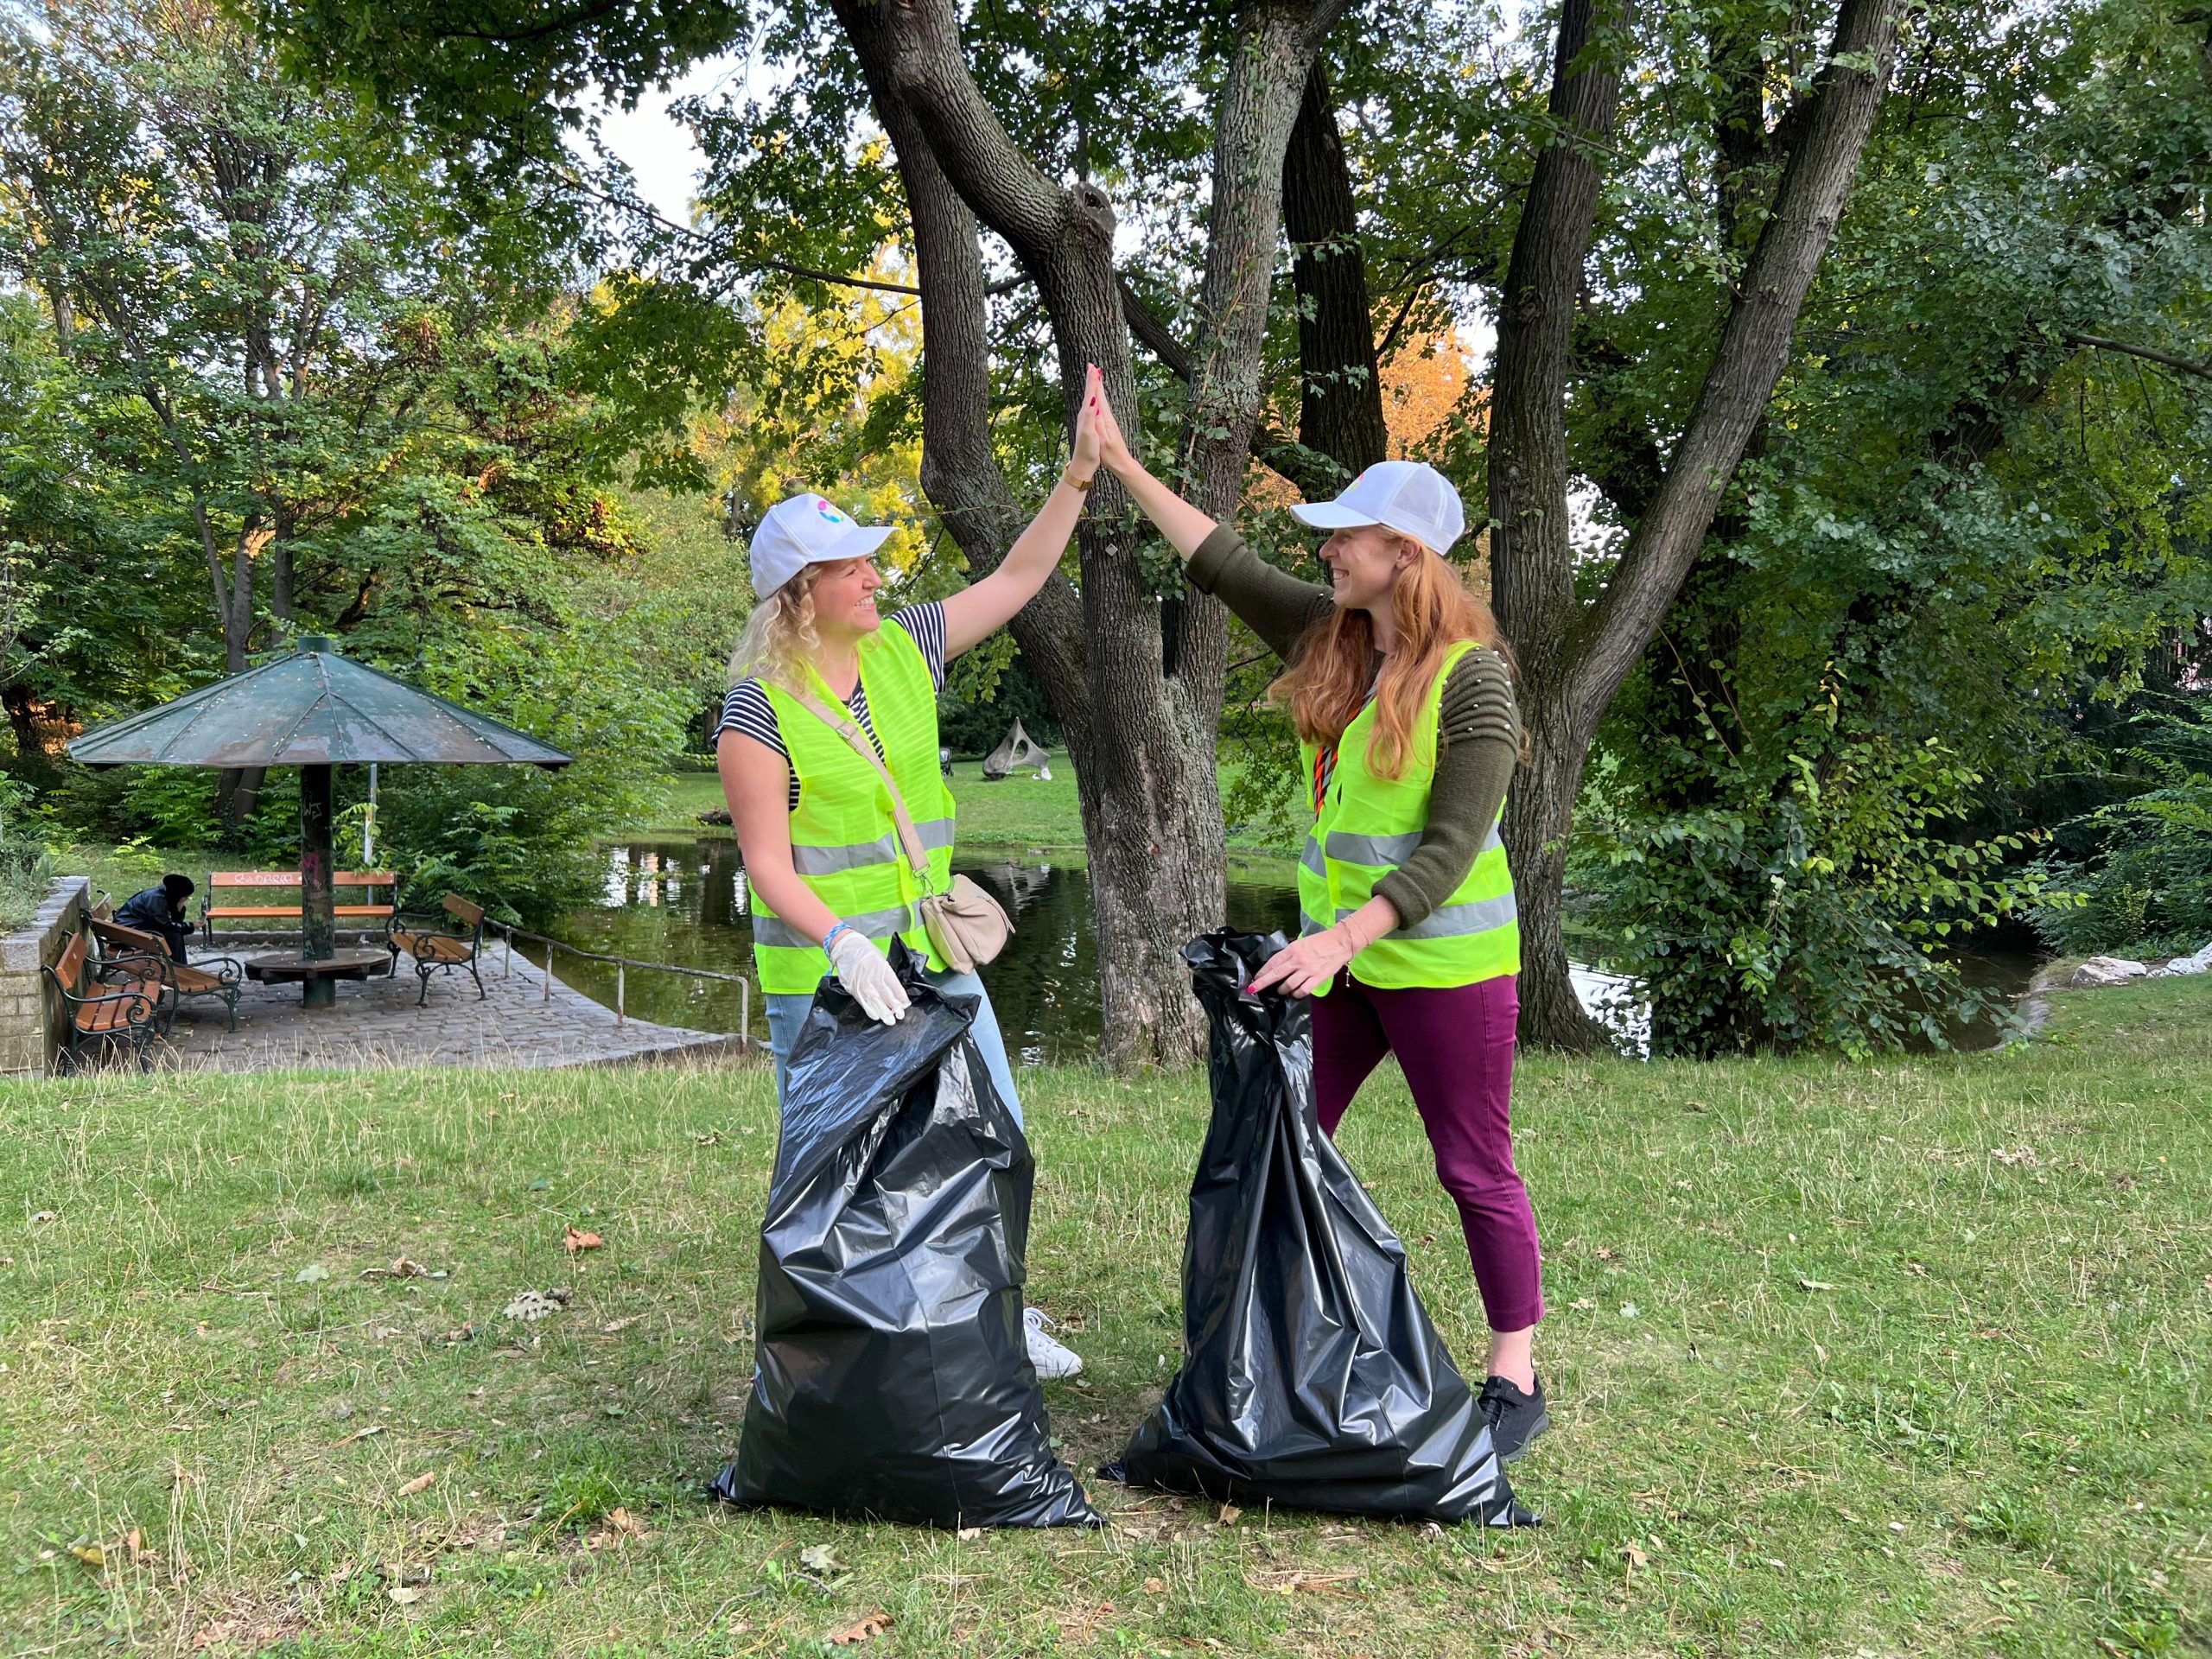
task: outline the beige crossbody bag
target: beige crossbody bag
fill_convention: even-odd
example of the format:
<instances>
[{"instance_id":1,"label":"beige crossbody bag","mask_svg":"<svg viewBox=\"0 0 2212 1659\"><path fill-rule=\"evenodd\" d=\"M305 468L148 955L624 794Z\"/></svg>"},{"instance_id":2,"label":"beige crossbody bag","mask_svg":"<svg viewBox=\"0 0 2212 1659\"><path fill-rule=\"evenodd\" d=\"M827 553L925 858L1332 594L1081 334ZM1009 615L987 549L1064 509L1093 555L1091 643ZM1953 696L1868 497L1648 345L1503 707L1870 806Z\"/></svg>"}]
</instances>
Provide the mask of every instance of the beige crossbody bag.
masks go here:
<instances>
[{"instance_id":1,"label":"beige crossbody bag","mask_svg":"<svg viewBox=\"0 0 2212 1659\"><path fill-rule=\"evenodd\" d=\"M918 906L927 937L938 956L956 971L967 972L999 957L1014 927L1002 906L986 891L963 874L953 874L946 892L932 893L928 857L899 788L873 744L849 715L842 718L819 699L801 694L796 700L838 732L853 749L873 767L888 791L900 843L923 895Z\"/></svg>"}]
</instances>

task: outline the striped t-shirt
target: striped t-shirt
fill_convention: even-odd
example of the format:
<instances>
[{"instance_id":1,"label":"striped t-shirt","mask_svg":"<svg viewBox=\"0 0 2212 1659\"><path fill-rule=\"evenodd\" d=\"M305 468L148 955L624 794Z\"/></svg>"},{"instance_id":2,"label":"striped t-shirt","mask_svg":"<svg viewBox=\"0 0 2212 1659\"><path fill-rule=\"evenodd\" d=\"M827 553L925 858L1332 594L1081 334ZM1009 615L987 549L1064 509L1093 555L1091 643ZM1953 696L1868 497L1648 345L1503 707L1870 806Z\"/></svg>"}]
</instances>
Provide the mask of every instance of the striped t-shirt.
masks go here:
<instances>
[{"instance_id":1,"label":"striped t-shirt","mask_svg":"<svg viewBox=\"0 0 2212 1659\"><path fill-rule=\"evenodd\" d=\"M790 756L768 694L758 680L748 677L729 692L715 734L733 729L763 744L789 761ZM942 602L930 601L903 607L886 620L900 627L914 640L927 665L934 690L942 691L944 681L945 622ZM864 685L857 683L848 705L855 720L881 754L883 746L876 735L868 708ZM793 770L789 787L788 810L797 811L800 799L800 781Z\"/></svg>"}]
</instances>

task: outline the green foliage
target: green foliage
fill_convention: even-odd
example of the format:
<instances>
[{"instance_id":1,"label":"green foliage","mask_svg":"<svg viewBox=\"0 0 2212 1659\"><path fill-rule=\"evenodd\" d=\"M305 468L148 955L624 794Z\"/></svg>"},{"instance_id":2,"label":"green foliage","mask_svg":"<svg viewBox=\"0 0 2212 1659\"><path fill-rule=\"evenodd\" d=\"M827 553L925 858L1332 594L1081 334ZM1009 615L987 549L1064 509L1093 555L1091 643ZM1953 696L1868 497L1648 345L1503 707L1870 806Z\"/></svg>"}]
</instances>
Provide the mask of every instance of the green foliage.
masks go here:
<instances>
[{"instance_id":1,"label":"green foliage","mask_svg":"<svg viewBox=\"0 0 2212 1659\"><path fill-rule=\"evenodd\" d=\"M2201 698L2179 709L2145 712L2129 724L2138 738L2120 756L2135 775L2139 792L2070 821L2056 833L2060 849L2044 863L2053 885L2077 892L2073 902L2044 906L2034 913L2037 927L2056 949L2069 955L2121 951L2150 955L2191 953L2212 940L2212 708Z\"/></svg>"},{"instance_id":2,"label":"green foliage","mask_svg":"<svg viewBox=\"0 0 2212 1659\"><path fill-rule=\"evenodd\" d=\"M995 747L1017 719L1033 740L1049 747L1060 744L1063 736L1042 689L1014 646L1011 635L1002 633L950 664L945 691L938 702L941 741L960 756L983 756Z\"/></svg>"},{"instance_id":3,"label":"green foliage","mask_svg":"<svg viewBox=\"0 0 2212 1659\"><path fill-rule=\"evenodd\" d=\"M29 785L5 772L0 772L0 932L23 924L34 914L54 871L53 861L37 819L29 813L35 794Z\"/></svg>"},{"instance_id":4,"label":"green foliage","mask_svg":"<svg viewBox=\"0 0 2212 1659\"><path fill-rule=\"evenodd\" d=\"M1838 749L1823 766L1794 753L1778 776L1723 760L1709 803L1690 810L1655 810L1616 775L1595 780L1586 831L1598 895L1591 918L1614 942L1613 963L1644 978L1651 995L1655 1052L1701 1057L1745 1050L1832 1046L1855 1055L1919 1040L1941 1047L1956 1026L1989 1016L1999 1003L1992 995L1965 986L1941 953L1953 936L2012 914L2044 893L2044 876L2005 873L2004 861L2024 848L2016 835L1961 842L1939 832L1969 810L1979 778L1934 741L1910 747L1873 738Z\"/></svg>"}]
</instances>

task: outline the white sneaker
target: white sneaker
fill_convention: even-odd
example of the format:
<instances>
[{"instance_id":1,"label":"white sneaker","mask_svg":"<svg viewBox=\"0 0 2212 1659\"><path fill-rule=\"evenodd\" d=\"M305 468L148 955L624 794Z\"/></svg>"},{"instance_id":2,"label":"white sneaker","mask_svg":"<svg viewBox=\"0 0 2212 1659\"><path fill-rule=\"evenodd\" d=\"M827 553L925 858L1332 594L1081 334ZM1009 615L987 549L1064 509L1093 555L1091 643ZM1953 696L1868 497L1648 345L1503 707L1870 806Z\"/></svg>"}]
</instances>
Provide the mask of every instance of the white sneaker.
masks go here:
<instances>
[{"instance_id":1,"label":"white sneaker","mask_svg":"<svg viewBox=\"0 0 2212 1659\"><path fill-rule=\"evenodd\" d=\"M1082 1358L1047 1333L1057 1324L1038 1308L1025 1308L1023 1318L1028 1357L1040 1380L1060 1380L1077 1376L1084 1368Z\"/></svg>"}]
</instances>

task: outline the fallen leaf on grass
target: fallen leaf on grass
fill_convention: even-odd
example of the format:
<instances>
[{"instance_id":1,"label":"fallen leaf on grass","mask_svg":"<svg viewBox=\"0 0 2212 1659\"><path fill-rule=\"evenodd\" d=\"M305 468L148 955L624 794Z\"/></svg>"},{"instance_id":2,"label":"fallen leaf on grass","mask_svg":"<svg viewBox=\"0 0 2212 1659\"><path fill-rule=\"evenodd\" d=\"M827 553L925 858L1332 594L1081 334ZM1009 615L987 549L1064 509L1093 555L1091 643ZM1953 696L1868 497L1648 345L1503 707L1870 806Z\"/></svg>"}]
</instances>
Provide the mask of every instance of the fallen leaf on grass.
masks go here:
<instances>
[{"instance_id":1,"label":"fallen leaf on grass","mask_svg":"<svg viewBox=\"0 0 2212 1659\"><path fill-rule=\"evenodd\" d=\"M387 1426L380 1423L365 1426L331 1443L334 1447L342 1446L374 1437L387 1432Z\"/></svg>"},{"instance_id":2,"label":"fallen leaf on grass","mask_svg":"<svg viewBox=\"0 0 2212 1659\"><path fill-rule=\"evenodd\" d=\"M637 1324L644 1316L640 1314L633 1314L604 1323L601 1327L602 1334L616 1334Z\"/></svg>"},{"instance_id":3,"label":"fallen leaf on grass","mask_svg":"<svg viewBox=\"0 0 2212 1659\"><path fill-rule=\"evenodd\" d=\"M607 1519L609 1528L617 1532L632 1537L645 1537L648 1528L641 1519L632 1515L624 1507L618 1506L608 1514Z\"/></svg>"},{"instance_id":4,"label":"fallen leaf on grass","mask_svg":"<svg viewBox=\"0 0 2212 1659\"><path fill-rule=\"evenodd\" d=\"M1241 1508L1234 1504L1225 1503L1221 1505L1218 1516L1218 1523L1224 1527L1235 1525L1243 1512Z\"/></svg>"},{"instance_id":5,"label":"fallen leaf on grass","mask_svg":"<svg viewBox=\"0 0 2212 1659\"><path fill-rule=\"evenodd\" d=\"M1143 1589L1147 1593L1156 1594L1164 1594L1168 1587L1163 1580L1156 1577L1147 1577L1143 1582Z\"/></svg>"},{"instance_id":6,"label":"fallen leaf on grass","mask_svg":"<svg viewBox=\"0 0 2212 1659\"><path fill-rule=\"evenodd\" d=\"M420 1263L403 1255L396 1260L388 1267L374 1267L363 1269L359 1276L363 1278L387 1278L405 1279L435 1276Z\"/></svg>"},{"instance_id":7,"label":"fallen leaf on grass","mask_svg":"<svg viewBox=\"0 0 2212 1659\"><path fill-rule=\"evenodd\" d=\"M1993 1149L1991 1155L1995 1161L2007 1166L2035 1166L2040 1162L2032 1147L2024 1145L2017 1147L1999 1147Z\"/></svg>"},{"instance_id":8,"label":"fallen leaf on grass","mask_svg":"<svg viewBox=\"0 0 2212 1659\"><path fill-rule=\"evenodd\" d=\"M424 1589L419 1586L395 1586L389 1588L386 1592L389 1599L397 1604L405 1605L419 1600L425 1593Z\"/></svg>"},{"instance_id":9,"label":"fallen leaf on grass","mask_svg":"<svg viewBox=\"0 0 2212 1659\"><path fill-rule=\"evenodd\" d=\"M1828 1292L1836 1290L1839 1287L1833 1283L1800 1277L1797 1281L1801 1288L1809 1292Z\"/></svg>"},{"instance_id":10,"label":"fallen leaf on grass","mask_svg":"<svg viewBox=\"0 0 2212 1659\"><path fill-rule=\"evenodd\" d=\"M836 1646L859 1645L890 1630L893 1622L889 1614L877 1610L869 1613L850 1626L831 1633L827 1638L830 1644Z\"/></svg>"},{"instance_id":11,"label":"fallen leaf on grass","mask_svg":"<svg viewBox=\"0 0 2212 1659\"><path fill-rule=\"evenodd\" d=\"M474 1338L480 1332L479 1328L472 1323L440 1333L438 1339L449 1345L457 1345Z\"/></svg>"},{"instance_id":12,"label":"fallen leaf on grass","mask_svg":"<svg viewBox=\"0 0 2212 1659\"><path fill-rule=\"evenodd\" d=\"M1572 1311L1587 1312L1595 1308L1596 1304L1593 1299L1586 1297L1574 1299L1569 1305Z\"/></svg>"},{"instance_id":13,"label":"fallen leaf on grass","mask_svg":"<svg viewBox=\"0 0 2212 1659\"><path fill-rule=\"evenodd\" d=\"M836 1557L832 1546L823 1544L805 1547L800 1551L799 1560L802 1567L812 1571L827 1574L841 1573L849 1570Z\"/></svg>"},{"instance_id":14,"label":"fallen leaf on grass","mask_svg":"<svg viewBox=\"0 0 2212 1659\"><path fill-rule=\"evenodd\" d=\"M1648 1557L1641 1548L1632 1543L1624 1547L1624 1552L1631 1570L1646 1568L1649 1564Z\"/></svg>"},{"instance_id":15,"label":"fallen leaf on grass","mask_svg":"<svg viewBox=\"0 0 2212 1659\"><path fill-rule=\"evenodd\" d=\"M564 1250L571 1254L603 1248L604 1240L598 1234L569 1225L564 1231L563 1243Z\"/></svg>"},{"instance_id":16,"label":"fallen leaf on grass","mask_svg":"<svg viewBox=\"0 0 2212 1659\"><path fill-rule=\"evenodd\" d=\"M508 1302L503 1310L503 1316L507 1319L536 1321L559 1311L562 1300L532 1288L519 1293Z\"/></svg>"},{"instance_id":17,"label":"fallen leaf on grass","mask_svg":"<svg viewBox=\"0 0 2212 1659\"><path fill-rule=\"evenodd\" d=\"M295 1275L294 1283L309 1283L327 1281L330 1276L327 1268L319 1263L311 1263L299 1270Z\"/></svg>"},{"instance_id":18,"label":"fallen leaf on grass","mask_svg":"<svg viewBox=\"0 0 2212 1659\"><path fill-rule=\"evenodd\" d=\"M58 1213L50 1210L41 1210L32 1214L30 1219L33 1224L49 1224L59 1220Z\"/></svg>"},{"instance_id":19,"label":"fallen leaf on grass","mask_svg":"<svg viewBox=\"0 0 2212 1659\"><path fill-rule=\"evenodd\" d=\"M106 1547L98 1542L68 1545L68 1553L84 1564L96 1570L104 1569L106 1559Z\"/></svg>"},{"instance_id":20,"label":"fallen leaf on grass","mask_svg":"<svg viewBox=\"0 0 2212 1659\"><path fill-rule=\"evenodd\" d=\"M981 1526L963 1527L957 1529L957 1537L963 1541L971 1541L980 1538L982 1535L983 1529Z\"/></svg>"},{"instance_id":21,"label":"fallen leaf on grass","mask_svg":"<svg viewBox=\"0 0 2212 1659\"><path fill-rule=\"evenodd\" d=\"M403 1497L416 1495L429 1489L436 1480L436 1471L431 1470L409 1481L398 1488L397 1495Z\"/></svg>"},{"instance_id":22,"label":"fallen leaf on grass","mask_svg":"<svg viewBox=\"0 0 2212 1659\"><path fill-rule=\"evenodd\" d=\"M1306 1594L1332 1595L1364 1600L1367 1593L1352 1587L1360 1575L1356 1573L1319 1574L1294 1571L1275 1580L1272 1573L1257 1577L1244 1575L1248 1587L1287 1595Z\"/></svg>"}]
</instances>

